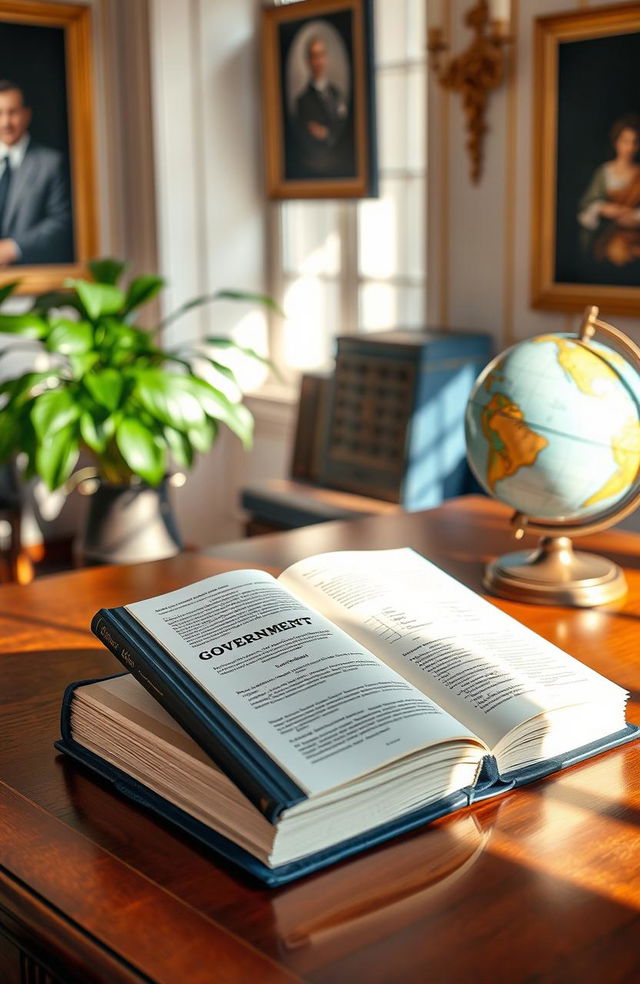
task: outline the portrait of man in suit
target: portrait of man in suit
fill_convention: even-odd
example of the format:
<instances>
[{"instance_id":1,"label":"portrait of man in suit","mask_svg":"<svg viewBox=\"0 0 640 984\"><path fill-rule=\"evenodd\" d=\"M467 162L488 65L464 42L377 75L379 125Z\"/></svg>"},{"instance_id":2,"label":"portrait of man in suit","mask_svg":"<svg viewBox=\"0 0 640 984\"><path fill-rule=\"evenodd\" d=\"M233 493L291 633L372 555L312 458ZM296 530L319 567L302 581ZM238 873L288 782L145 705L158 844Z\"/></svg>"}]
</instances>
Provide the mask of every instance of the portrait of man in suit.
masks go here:
<instances>
[{"instance_id":1,"label":"portrait of man in suit","mask_svg":"<svg viewBox=\"0 0 640 984\"><path fill-rule=\"evenodd\" d=\"M331 166L331 159L348 118L349 111L346 99L338 86L331 81L328 75L328 59L326 43L321 36L314 34L306 44L306 55L310 73L307 86L297 99L296 106L296 118L301 146L308 165L311 169L323 170Z\"/></svg>"},{"instance_id":2,"label":"portrait of man in suit","mask_svg":"<svg viewBox=\"0 0 640 984\"><path fill-rule=\"evenodd\" d=\"M356 159L354 138L352 57L348 43L350 24L338 14L331 18L306 20L292 32L292 25L286 25L291 36L287 54L284 74L287 106L286 123L286 169L288 178L348 178L356 175Z\"/></svg>"},{"instance_id":3,"label":"portrait of man in suit","mask_svg":"<svg viewBox=\"0 0 640 984\"><path fill-rule=\"evenodd\" d=\"M373 35L373 0L307 0L303 3L285 3L262 6L262 74L263 90L265 181L269 197L284 199L357 198L378 197L378 186Z\"/></svg>"},{"instance_id":4,"label":"portrait of man in suit","mask_svg":"<svg viewBox=\"0 0 640 984\"><path fill-rule=\"evenodd\" d=\"M24 92L19 83L3 78L0 82L0 267L20 265L65 263L73 260L71 202L64 156L59 150L42 145L32 138L30 131L32 112L26 101Z\"/></svg>"}]
</instances>

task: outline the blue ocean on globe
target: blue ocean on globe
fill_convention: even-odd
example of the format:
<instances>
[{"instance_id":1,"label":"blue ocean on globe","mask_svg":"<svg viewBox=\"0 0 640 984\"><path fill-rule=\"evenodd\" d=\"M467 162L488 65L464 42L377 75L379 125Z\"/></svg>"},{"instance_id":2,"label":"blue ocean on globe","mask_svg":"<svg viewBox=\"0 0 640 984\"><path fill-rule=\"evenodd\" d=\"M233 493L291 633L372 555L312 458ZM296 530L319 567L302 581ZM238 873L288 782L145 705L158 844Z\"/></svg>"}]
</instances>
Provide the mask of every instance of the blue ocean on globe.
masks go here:
<instances>
[{"instance_id":1,"label":"blue ocean on globe","mask_svg":"<svg viewBox=\"0 0 640 984\"><path fill-rule=\"evenodd\" d=\"M525 515L546 519L577 520L588 518L619 503L634 486L640 465L640 375L618 352L591 339L588 344L569 334L546 334L523 341L496 357L478 378L468 402L465 421L468 458L474 474L489 493Z\"/></svg>"}]
</instances>

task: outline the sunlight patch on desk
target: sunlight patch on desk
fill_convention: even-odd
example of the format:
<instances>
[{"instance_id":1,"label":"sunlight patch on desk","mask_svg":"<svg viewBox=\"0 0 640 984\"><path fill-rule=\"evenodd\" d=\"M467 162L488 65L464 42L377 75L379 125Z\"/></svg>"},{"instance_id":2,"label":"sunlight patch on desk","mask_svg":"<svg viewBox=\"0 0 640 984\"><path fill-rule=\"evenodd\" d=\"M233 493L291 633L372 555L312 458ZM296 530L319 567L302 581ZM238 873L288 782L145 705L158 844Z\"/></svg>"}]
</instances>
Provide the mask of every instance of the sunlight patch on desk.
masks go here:
<instances>
[{"instance_id":1,"label":"sunlight patch on desk","mask_svg":"<svg viewBox=\"0 0 640 984\"><path fill-rule=\"evenodd\" d=\"M640 835L630 839L630 822L598 813L596 802L593 809L554 798L555 793L561 792L564 782L517 792L517 797L507 802L501 812L499 824L494 829L487 852L534 871L570 884L632 909L640 910ZM620 770L621 792L626 788L622 775L622 764L609 759L606 764L610 773ZM521 823L523 809L529 812L526 826ZM589 787L593 790L593 777L591 773ZM607 784L611 788L610 774Z\"/></svg>"}]
</instances>

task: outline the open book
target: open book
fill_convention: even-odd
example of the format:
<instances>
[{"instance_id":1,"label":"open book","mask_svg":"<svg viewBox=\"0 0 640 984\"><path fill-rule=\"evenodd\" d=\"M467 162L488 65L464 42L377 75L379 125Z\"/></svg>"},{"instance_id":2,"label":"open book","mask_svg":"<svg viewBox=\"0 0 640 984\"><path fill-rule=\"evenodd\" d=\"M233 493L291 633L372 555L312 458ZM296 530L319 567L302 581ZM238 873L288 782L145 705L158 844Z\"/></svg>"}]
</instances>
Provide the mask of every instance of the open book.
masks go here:
<instances>
[{"instance_id":1,"label":"open book","mask_svg":"<svg viewBox=\"0 0 640 984\"><path fill-rule=\"evenodd\" d=\"M541 776L635 737L639 729L625 723L626 692L521 625L409 549L324 554L296 563L276 579L259 570L228 572L158 597L97 613L92 630L199 745L187 747L174 739L162 744L147 701L143 725L127 679L71 689L64 703L62 748L103 771L125 788L124 775L154 795L152 805L177 820L190 817L242 849L241 862L271 883L285 881L411 827Z\"/></svg>"}]
</instances>

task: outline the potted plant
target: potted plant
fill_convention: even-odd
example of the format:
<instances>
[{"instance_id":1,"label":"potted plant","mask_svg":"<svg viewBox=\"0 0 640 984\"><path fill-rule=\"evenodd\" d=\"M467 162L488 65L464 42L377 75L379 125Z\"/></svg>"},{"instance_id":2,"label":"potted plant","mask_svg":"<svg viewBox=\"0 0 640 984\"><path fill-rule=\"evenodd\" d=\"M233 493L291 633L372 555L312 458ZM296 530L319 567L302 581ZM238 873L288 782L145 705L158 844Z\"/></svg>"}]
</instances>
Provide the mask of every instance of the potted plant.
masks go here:
<instances>
[{"instance_id":1,"label":"potted plant","mask_svg":"<svg viewBox=\"0 0 640 984\"><path fill-rule=\"evenodd\" d=\"M68 289L39 295L25 314L0 314L0 333L22 337L0 352L0 356L19 347L34 352L33 368L0 383L0 462L22 453L26 479L39 477L49 490L70 489L88 478L94 487L82 551L86 559L105 561L148 559L177 552L181 546L167 497L166 480L173 466L189 470L197 453L209 451L222 425L231 429L247 447L252 435L252 416L242 402L235 375L219 355L232 348L265 362L255 351L241 348L228 338L209 337L200 342L188 341L176 348L163 347L159 337L164 326L190 309L216 299L253 301L275 307L271 300L263 295L224 290L188 302L150 331L134 325L139 308L158 294L165 281L156 275L139 276L122 288L123 262L105 258L88 264L92 278L67 281ZM16 282L0 289L0 304L14 291ZM92 467L76 470L81 454L93 462ZM207 366L207 380L195 367Z\"/></svg>"}]
</instances>

